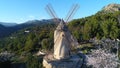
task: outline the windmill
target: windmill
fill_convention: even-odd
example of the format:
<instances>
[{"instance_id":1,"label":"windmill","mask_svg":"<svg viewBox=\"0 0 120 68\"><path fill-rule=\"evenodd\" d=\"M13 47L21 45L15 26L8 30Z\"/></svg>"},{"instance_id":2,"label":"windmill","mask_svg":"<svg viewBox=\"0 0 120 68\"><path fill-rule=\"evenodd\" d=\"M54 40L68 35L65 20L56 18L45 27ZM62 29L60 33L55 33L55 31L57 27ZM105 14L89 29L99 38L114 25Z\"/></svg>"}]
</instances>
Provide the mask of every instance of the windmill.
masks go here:
<instances>
[{"instance_id":1,"label":"windmill","mask_svg":"<svg viewBox=\"0 0 120 68\"><path fill-rule=\"evenodd\" d=\"M71 53L71 51L72 47L76 47L74 46L78 45L78 43L76 39L72 36L68 28L67 27L68 21L70 21L74 15L77 10L78 10L79 6L78 4L73 5L71 9L69 11L65 19L63 20L62 18L59 22L59 19L51 5L52 4L48 4L46 7L46 9L50 16L53 17L54 20L56 25L57 25L57 27L55 31L54 32L54 58L57 59L65 59L70 57Z\"/></svg>"}]
</instances>

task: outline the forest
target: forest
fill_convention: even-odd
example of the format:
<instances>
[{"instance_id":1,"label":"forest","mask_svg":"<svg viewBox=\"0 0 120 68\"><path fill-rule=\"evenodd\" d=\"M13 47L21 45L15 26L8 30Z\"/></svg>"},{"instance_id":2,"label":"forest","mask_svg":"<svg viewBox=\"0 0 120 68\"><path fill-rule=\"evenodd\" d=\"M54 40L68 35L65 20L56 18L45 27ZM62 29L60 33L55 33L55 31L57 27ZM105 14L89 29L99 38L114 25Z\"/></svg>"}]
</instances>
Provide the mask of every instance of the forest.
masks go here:
<instances>
[{"instance_id":1,"label":"forest","mask_svg":"<svg viewBox=\"0 0 120 68\"><path fill-rule=\"evenodd\" d=\"M45 51L53 51L54 42L53 41L54 35L54 31L56 27L57 26L53 23L47 23L41 26L41 25L30 26L19 30L13 33L12 34L1 39L0 40L0 52L7 51L14 53L19 56L24 55L29 57L25 60L30 59L31 59L31 61L29 60L27 63L31 62L32 60L33 59L37 59L35 58L37 57L29 56L30 54L34 54L40 50L47 52ZM73 36L77 39L80 44L84 42L88 43L91 38L95 38L99 40L108 38L113 40L120 39L120 21L119 23L120 12L116 12L114 13L97 13L94 15L87 17L79 19L75 19L71 21L66 24L68 27ZM21 60L17 59L13 62L21 62L19 61ZM33 62L38 62L37 60ZM30 57L34 57L32 58ZM29 66L28 68L30 68Z\"/></svg>"}]
</instances>

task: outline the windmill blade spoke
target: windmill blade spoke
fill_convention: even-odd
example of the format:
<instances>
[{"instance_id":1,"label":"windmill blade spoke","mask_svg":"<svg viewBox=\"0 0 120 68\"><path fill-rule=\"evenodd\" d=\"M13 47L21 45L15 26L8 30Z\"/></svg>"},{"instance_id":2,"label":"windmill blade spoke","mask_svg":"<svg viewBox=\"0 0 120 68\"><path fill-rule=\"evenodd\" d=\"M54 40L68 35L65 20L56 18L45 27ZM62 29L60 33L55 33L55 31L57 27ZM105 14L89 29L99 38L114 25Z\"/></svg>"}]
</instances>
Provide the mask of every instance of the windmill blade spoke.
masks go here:
<instances>
[{"instance_id":1,"label":"windmill blade spoke","mask_svg":"<svg viewBox=\"0 0 120 68\"><path fill-rule=\"evenodd\" d=\"M56 18L55 14L53 12L49 6L48 4L46 7L46 10L51 17Z\"/></svg>"},{"instance_id":2,"label":"windmill blade spoke","mask_svg":"<svg viewBox=\"0 0 120 68\"><path fill-rule=\"evenodd\" d=\"M51 12L47 6L45 7L47 8L45 8L48 14L52 17L54 17L52 13L51 15Z\"/></svg>"},{"instance_id":3,"label":"windmill blade spoke","mask_svg":"<svg viewBox=\"0 0 120 68\"><path fill-rule=\"evenodd\" d=\"M66 22L69 16L72 11L70 11L74 9L74 5L73 4L67 15L65 18L65 20Z\"/></svg>"},{"instance_id":4,"label":"windmill blade spoke","mask_svg":"<svg viewBox=\"0 0 120 68\"><path fill-rule=\"evenodd\" d=\"M65 19L66 23L71 19L72 19L72 18L77 10L79 9L79 5L77 4L75 4L75 6L74 4L68 13Z\"/></svg>"},{"instance_id":5,"label":"windmill blade spoke","mask_svg":"<svg viewBox=\"0 0 120 68\"><path fill-rule=\"evenodd\" d=\"M58 17L56 13L52 7L52 5L50 3L49 6L51 10L55 17L55 18L59 18Z\"/></svg>"},{"instance_id":6,"label":"windmill blade spoke","mask_svg":"<svg viewBox=\"0 0 120 68\"><path fill-rule=\"evenodd\" d=\"M59 21L57 16L54 10L55 9L53 9L51 4L46 5L46 8L45 8L48 13L51 17L53 17L54 22L58 23Z\"/></svg>"}]
</instances>

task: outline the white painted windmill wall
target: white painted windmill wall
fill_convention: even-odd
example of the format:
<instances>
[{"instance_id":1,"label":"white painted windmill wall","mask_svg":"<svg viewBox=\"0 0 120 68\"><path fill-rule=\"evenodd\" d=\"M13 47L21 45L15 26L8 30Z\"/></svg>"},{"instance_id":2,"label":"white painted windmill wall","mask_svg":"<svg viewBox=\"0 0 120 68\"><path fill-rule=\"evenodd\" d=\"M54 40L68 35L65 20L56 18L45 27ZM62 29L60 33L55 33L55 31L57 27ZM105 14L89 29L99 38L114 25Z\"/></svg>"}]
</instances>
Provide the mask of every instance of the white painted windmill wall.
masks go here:
<instances>
[{"instance_id":1,"label":"white painted windmill wall","mask_svg":"<svg viewBox=\"0 0 120 68\"><path fill-rule=\"evenodd\" d=\"M74 46L78 45L78 43L73 37L67 28L67 26L65 24L63 20L62 20L56 29L54 33L54 58L59 59L64 59L69 57L71 52L71 48Z\"/></svg>"}]
</instances>

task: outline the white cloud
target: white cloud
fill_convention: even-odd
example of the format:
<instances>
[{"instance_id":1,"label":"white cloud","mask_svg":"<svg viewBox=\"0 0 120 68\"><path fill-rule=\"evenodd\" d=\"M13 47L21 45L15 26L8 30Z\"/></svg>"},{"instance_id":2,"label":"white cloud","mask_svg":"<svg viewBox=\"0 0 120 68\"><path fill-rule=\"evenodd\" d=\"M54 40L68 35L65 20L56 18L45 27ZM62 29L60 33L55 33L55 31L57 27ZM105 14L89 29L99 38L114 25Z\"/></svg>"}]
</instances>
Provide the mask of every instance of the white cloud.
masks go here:
<instances>
[{"instance_id":1,"label":"white cloud","mask_svg":"<svg viewBox=\"0 0 120 68\"><path fill-rule=\"evenodd\" d=\"M41 16L41 17L38 18L40 19L46 19L46 17L45 16Z\"/></svg>"},{"instance_id":2,"label":"white cloud","mask_svg":"<svg viewBox=\"0 0 120 68\"><path fill-rule=\"evenodd\" d=\"M21 18L20 17L20 21L23 21L25 19Z\"/></svg>"},{"instance_id":3,"label":"white cloud","mask_svg":"<svg viewBox=\"0 0 120 68\"><path fill-rule=\"evenodd\" d=\"M31 20L35 19L35 16L31 15L30 16L29 14L28 19Z\"/></svg>"}]
</instances>

